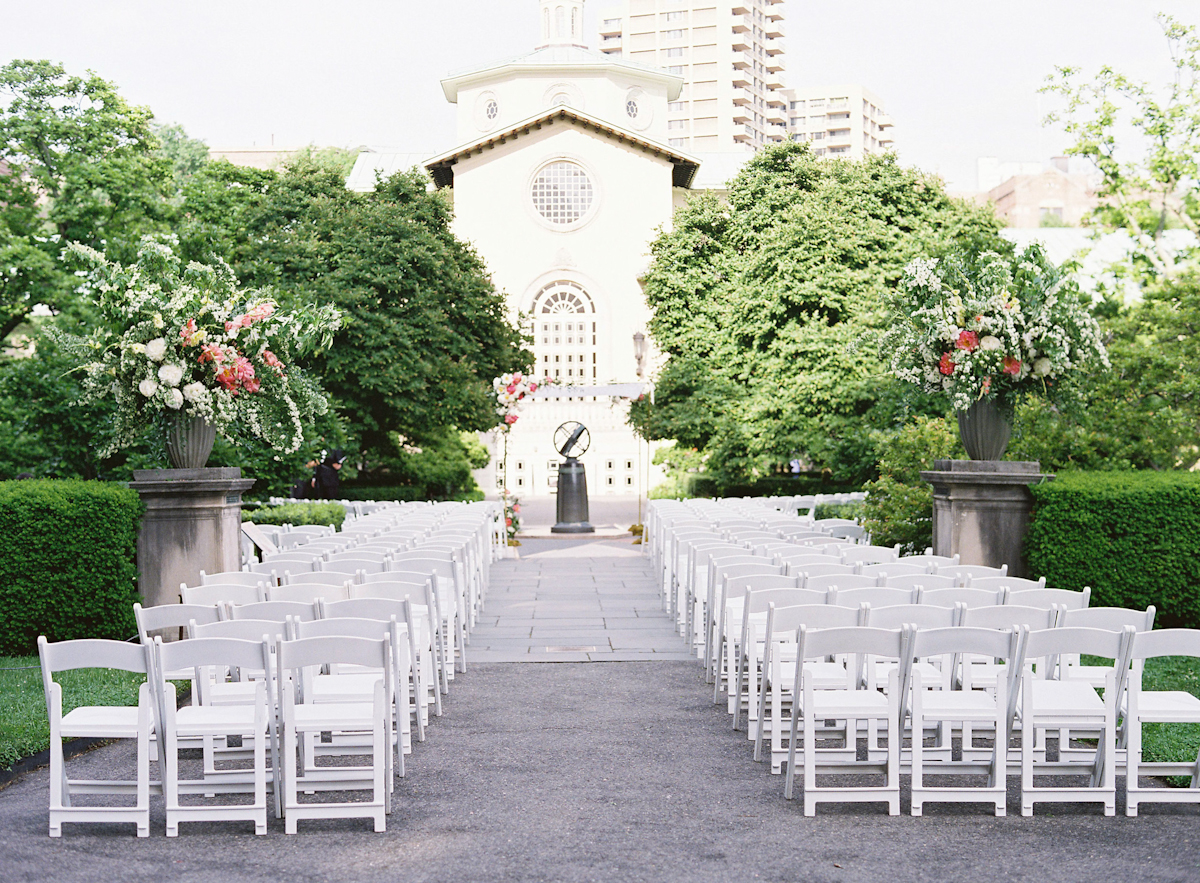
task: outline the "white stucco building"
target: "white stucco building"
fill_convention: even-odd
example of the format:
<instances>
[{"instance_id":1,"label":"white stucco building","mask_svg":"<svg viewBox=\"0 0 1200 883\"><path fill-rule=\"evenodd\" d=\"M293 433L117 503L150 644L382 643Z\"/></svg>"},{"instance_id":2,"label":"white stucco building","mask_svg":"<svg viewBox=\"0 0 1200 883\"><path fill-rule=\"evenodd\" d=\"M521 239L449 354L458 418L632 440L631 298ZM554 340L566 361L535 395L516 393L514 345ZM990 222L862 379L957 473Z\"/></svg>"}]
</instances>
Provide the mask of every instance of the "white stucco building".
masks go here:
<instances>
[{"instance_id":1,"label":"white stucco building","mask_svg":"<svg viewBox=\"0 0 1200 883\"><path fill-rule=\"evenodd\" d=\"M446 99L457 106L457 146L422 161L437 188L452 189L455 234L475 247L531 339L537 377L572 386L629 383L651 375L653 352L639 365L633 335L645 333L650 315L638 280L649 262L649 244L659 230L669 226L674 206L696 177L699 160L667 144L668 104L679 98L683 77L592 51L582 45L583 0L540 0L541 45L528 55L455 73L441 80ZM591 446L584 458L591 495L644 493L661 479L648 465L649 451L626 424L628 401L601 396L528 401L508 440L508 487L519 497L554 493L559 457L551 442L554 428L575 419L590 428ZM390 167L388 154L362 154L348 184L368 190L374 184L374 169ZM494 465L477 476L483 489L494 492L502 476L502 443L489 433Z\"/></svg>"}]
</instances>

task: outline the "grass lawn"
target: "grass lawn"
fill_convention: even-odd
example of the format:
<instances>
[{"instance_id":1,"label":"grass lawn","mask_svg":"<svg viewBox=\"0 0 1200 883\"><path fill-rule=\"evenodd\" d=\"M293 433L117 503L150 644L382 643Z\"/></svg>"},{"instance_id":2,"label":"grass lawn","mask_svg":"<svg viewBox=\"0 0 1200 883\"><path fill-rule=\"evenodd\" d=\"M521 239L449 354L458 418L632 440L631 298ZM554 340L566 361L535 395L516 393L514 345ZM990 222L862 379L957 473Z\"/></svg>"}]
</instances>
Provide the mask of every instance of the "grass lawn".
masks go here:
<instances>
[{"instance_id":1,"label":"grass lawn","mask_svg":"<svg viewBox=\"0 0 1200 883\"><path fill-rule=\"evenodd\" d=\"M1172 724L1148 723L1143 726L1143 760L1147 762L1172 762L1195 761L1200 750L1200 724ZM1143 689L1185 691L1200 697L1200 663L1192 657L1161 657L1147 660L1143 675ZM1184 777L1167 777L1171 784L1184 787L1189 781Z\"/></svg>"},{"instance_id":2,"label":"grass lawn","mask_svg":"<svg viewBox=\"0 0 1200 883\"><path fill-rule=\"evenodd\" d=\"M49 726L38 656L0 657L0 770L9 770L17 760L44 750L49 747ZM59 673L56 678L63 688L63 713L82 705L134 705L137 701L138 688L145 676L125 671L89 669Z\"/></svg>"}]
</instances>

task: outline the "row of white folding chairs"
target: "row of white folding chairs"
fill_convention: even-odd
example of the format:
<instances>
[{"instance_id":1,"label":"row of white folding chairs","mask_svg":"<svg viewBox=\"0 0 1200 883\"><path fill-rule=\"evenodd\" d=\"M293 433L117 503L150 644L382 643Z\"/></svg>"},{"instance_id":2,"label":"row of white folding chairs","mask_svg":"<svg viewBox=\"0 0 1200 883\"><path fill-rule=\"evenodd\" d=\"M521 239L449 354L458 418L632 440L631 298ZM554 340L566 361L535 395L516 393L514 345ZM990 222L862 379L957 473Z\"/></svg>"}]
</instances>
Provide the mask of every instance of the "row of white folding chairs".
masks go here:
<instances>
[{"instance_id":1,"label":"row of white folding chairs","mask_svg":"<svg viewBox=\"0 0 1200 883\"><path fill-rule=\"evenodd\" d=\"M768 610L773 607L790 610L802 607L821 622L847 623L857 611L857 624L868 624L871 610L878 612L876 622L910 622L932 627L1003 622L1037 625L1050 628L1062 622L1078 626L1118 629L1131 624L1145 631L1153 626L1154 608L1142 613L1116 608L1086 608L1087 594L1051 589L1014 593L1015 603L971 606L966 602L947 597L937 599L938 604L919 604L885 595L854 590L844 593L785 588L758 588L729 601L723 639L718 644L720 668L715 679L713 702L718 703L722 686L727 689L727 709L734 717L733 728L738 729L742 710L746 710L752 722L757 719L768 621ZM1085 677L1092 674L1085 669L1074 669ZM822 611L821 607L841 609ZM1063 662L1079 664L1077 659Z\"/></svg>"},{"instance_id":2,"label":"row of white folding chairs","mask_svg":"<svg viewBox=\"0 0 1200 883\"><path fill-rule=\"evenodd\" d=\"M401 748L392 726L397 649L408 641L394 621L328 620L334 633L288 641L260 635L258 639L200 638L163 644L161 638L142 646L103 640L83 640L48 643L44 637L38 641L51 733L50 835L60 836L64 822L134 822L139 837L149 834L149 799L152 789L165 795L168 836L176 835L180 821L251 819L258 834L266 833L267 743L273 748L271 765L277 817L284 815L287 833L294 833L299 818L370 818L381 832L391 805L393 746ZM81 706L64 714L62 690L53 677L57 672L84 668L120 669L145 675L137 707ZM134 780L81 780L66 776L62 740L79 736L133 739L137 743ZM277 674L254 683L245 703L176 708L175 690L166 674L176 670L236 671L257 668ZM223 739L233 734L251 743L252 767L247 770L208 770L201 780L182 778L178 752L182 738ZM353 701L316 702L316 696L295 690L305 673L324 665L349 665L375 671L368 694ZM370 767L305 765L297 776L295 757L304 754L304 737L332 731L342 734L369 734L354 750L371 758ZM371 791L368 801L299 802L300 790ZM182 804L181 795L250 793L250 804ZM134 794L134 806L83 805L75 798L87 794ZM157 754L161 781L150 780L150 762Z\"/></svg>"},{"instance_id":3,"label":"row of white folding chairs","mask_svg":"<svg viewBox=\"0 0 1200 883\"><path fill-rule=\"evenodd\" d=\"M790 717L783 762L787 764L786 796L791 799L796 775L804 777L805 814L811 815L818 801L886 801L893 815L899 811L899 773L906 768L912 773L912 813L919 816L927 802L994 802L996 815L1005 815L1007 776L1014 771L1020 775L1022 815L1031 815L1038 802L1100 802L1106 815L1115 813L1117 773L1125 770L1127 815L1134 816L1143 802L1200 802L1200 762L1144 764L1140 756L1141 730L1145 723L1200 723L1200 698L1183 691L1143 691L1141 681L1142 663L1150 657L1200 655L1200 630L1139 631L1133 624L1118 630L1071 625L1050 628L937 627L832 625L823 629L800 624L792 638L793 662L772 658L769 677L786 684ZM1001 672L985 690L972 689L969 666L965 666L962 689L953 689L942 673L933 668L939 689L930 690L921 663L974 656L1004 660ZM1102 695L1087 679L1048 680L1034 668L1056 670L1054 659L1087 653L1115 660L1105 670ZM820 787L815 777L834 773L872 773L886 777L883 786ZM869 720L887 734L885 746L868 738L866 764L857 761L860 723ZM943 786L925 781L926 775L973 775L986 777L982 786ZM1191 789L1144 786L1139 776L1180 775L1191 777ZM1063 730L1058 761L1051 761L1038 735ZM830 719L842 722L841 750L817 747L817 740L838 736L823 724ZM953 760L949 738L955 726L962 730L962 760ZM1061 744L1073 732L1096 739L1096 744L1071 747ZM1074 776L1086 782L1039 784L1042 776ZM1020 732L1020 749L1010 746L1014 729ZM972 739L981 735L992 744L976 747ZM942 741L931 749L923 743L931 736ZM887 688L881 691L879 672L887 673Z\"/></svg>"}]
</instances>

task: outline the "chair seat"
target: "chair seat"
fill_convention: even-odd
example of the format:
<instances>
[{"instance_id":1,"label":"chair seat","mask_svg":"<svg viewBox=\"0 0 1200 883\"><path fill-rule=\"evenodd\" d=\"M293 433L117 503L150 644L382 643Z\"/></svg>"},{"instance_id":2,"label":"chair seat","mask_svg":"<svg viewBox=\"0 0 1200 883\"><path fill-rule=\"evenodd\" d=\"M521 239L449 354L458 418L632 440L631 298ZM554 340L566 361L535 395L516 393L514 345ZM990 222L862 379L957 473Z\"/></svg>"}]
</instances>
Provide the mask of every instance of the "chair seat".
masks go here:
<instances>
[{"instance_id":1,"label":"chair seat","mask_svg":"<svg viewBox=\"0 0 1200 883\"><path fill-rule=\"evenodd\" d=\"M294 720L297 728L307 730L319 727L325 729L371 729L376 719L376 713L373 703L348 702L343 703L301 704L295 706Z\"/></svg>"},{"instance_id":2,"label":"chair seat","mask_svg":"<svg viewBox=\"0 0 1200 883\"><path fill-rule=\"evenodd\" d=\"M176 731L179 736L203 735L216 732L241 732L246 733L253 732L255 728L256 707L252 704L244 705L212 706L185 706L176 712Z\"/></svg>"},{"instance_id":3,"label":"chair seat","mask_svg":"<svg viewBox=\"0 0 1200 883\"><path fill-rule=\"evenodd\" d=\"M987 692L974 690L962 691L933 690L923 692L921 699L923 714L927 717L951 718L956 715L980 713L989 716L995 715L996 705L994 697Z\"/></svg>"},{"instance_id":4,"label":"chair seat","mask_svg":"<svg viewBox=\"0 0 1200 883\"><path fill-rule=\"evenodd\" d=\"M63 716L60 728L61 735L65 737L120 738L136 738L138 734L138 719L139 709L135 706L86 706L74 709Z\"/></svg>"},{"instance_id":5,"label":"chair seat","mask_svg":"<svg viewBox=\"0 0 1200 883\"><path fill-rule=\"evenodd\" d=\"M845 688L847 681L847 675L845 666L836 662L810 662L806 663L806 671L815 676L814 687L816 690ZM790 692L795 679L796 663L793 659L782 661L779 666L781 682L780 686Z\"/></svg>"},{"instance_id":6,"label":"chair seat","mask_svg":"<svg viewBox=\"0 0 1200 883\"><path fill-rule=\"evenodd\" d=\"M831 719L849 717L886 717L889 713L889 702L887 696L875 690L815 690L813 696L813 713L816 718Z\"/></svg>"},{"instance_id":7,"label":"chair seat","mask_svg":"<svg viewBox=\"0 0 1200 883\"><path fill-rule=\"evenodd\" d=\"M215 682L209 686L209 703L215 705L233 705L253 702L255 694L257 683L252 681Z\"/></svg>"},{"instance_id":8,"label":"chair seat","mask_svg":"<svg viewBox=\"0 0 1200 883\"><path fill-rule=\"evenodd\" d=\"M1084 717L1102 719L1105 712L1103 701L1090 684L1076 681L1058 681L1034 680L1032 697L1034 718L1052 717L1056 719Z\"/></svg>"},{"instance_id":9,"label":"chair seat","mask_svg":"<svg viewBox=\"0 0 1200 883\"><path fill-rule=\"evenodd\" d=\"M1137 702L1139 718L1144 721L1156 721L1186 723L1200 721L1200 699L1184 691L1146 691L1139 694Z\"/></svg>"}]
</instances>

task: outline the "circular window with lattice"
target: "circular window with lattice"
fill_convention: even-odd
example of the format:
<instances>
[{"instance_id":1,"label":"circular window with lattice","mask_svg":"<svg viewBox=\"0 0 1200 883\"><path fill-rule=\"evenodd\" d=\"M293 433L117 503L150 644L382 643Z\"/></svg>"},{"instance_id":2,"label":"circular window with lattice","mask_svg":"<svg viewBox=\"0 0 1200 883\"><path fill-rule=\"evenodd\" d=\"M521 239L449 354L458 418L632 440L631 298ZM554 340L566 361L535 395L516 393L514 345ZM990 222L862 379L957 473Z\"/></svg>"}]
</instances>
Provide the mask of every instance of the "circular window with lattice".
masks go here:
<instances>
[{"instance_id":1,"label":"circular window with lattice","mask_svg":"<svg viewBox=\"0 0 1200 883\"><path fill-rule=\"evenodd\" d=\"M571 161L559 160L548 164L539 170L531 185L531 197L534 206L543 219L556 226L567 226L578 222L586 216L594 201L594 188L589 176L581 166Z\"/></svg>"},{"instance_id":2,"label":"circular window with lattice","mask_svg":"<svg viewBox=\"0 0 1200 883\"><path fill-rule=\"evenodd\" d=\"M631 98L626 101L626 114L632 119L636 119L639 111L637 100Z\"/></svg>"},{"instance_id":3,"label":"circular window with lattice","mask_svg":"<svg viewBox=\"0 0 1200 883\"><path fill-rule=\"evenodd\" d=\"M498 103L494 100L489 100L486 104L485 113L488 120L494 121L498 115Z\"/></svg>"}]
</instances>

